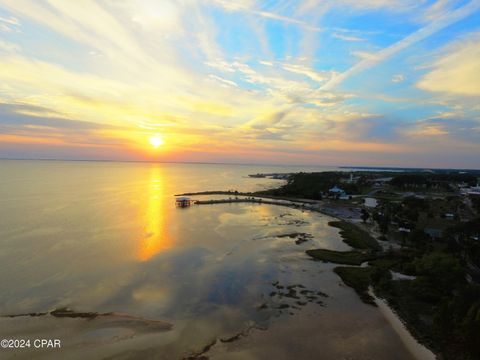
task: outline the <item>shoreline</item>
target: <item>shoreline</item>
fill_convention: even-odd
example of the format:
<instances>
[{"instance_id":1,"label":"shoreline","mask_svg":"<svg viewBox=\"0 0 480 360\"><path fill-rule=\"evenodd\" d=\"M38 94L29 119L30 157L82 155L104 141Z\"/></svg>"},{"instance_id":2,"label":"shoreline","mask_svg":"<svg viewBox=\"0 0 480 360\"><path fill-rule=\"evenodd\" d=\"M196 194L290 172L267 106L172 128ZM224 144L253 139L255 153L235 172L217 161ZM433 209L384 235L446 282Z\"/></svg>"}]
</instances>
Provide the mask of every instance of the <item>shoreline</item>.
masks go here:
<instances>
[{"instance_id":1,"label":"shoreline","mask_svg":"<svg viewBox=\"0 0 480 360\"><path fill-rule=\"evenodd\" d=\"M371 286L370 285L368 293L373 299L381 313L382 313L391 326L398 335L411 354L418 360L436 360L437 358L435 354L429 349L416 340L411 333L410 333L401 319L398 315L388 304L385 300L380 298L375 295Z\"/></svg>"}]
</instances>

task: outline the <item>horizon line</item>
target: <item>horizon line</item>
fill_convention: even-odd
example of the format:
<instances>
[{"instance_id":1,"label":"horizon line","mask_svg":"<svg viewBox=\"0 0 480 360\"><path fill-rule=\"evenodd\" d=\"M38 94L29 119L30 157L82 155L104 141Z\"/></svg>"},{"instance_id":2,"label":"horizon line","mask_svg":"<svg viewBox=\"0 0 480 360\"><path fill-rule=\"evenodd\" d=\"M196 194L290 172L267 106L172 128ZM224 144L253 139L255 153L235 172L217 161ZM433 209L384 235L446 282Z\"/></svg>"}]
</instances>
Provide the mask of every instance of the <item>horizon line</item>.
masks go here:
<instances>
[{"instance_id":1,"label":"horizon line","mask_svg":"<svg viewBox=\"0 0 480 360\"><path fill-rule=\"evenodd\" d=\"M469 171L480 171L480 168L454 168L444 167L446 168L432 167L386 166L378 165L380 166L362 165L329 165L307 164L278 164L268 163L264 164L254 163L217 162L176 161L143 160L126 160L104 159L73 159L51 158L6 158L0 157L0 160L15 161L42 161L75 162L108 162L131 163L148 163L171 164L188 164L211 165L226 165L249 166L261 166L302 167L330 167L343 169L362 170L360 169L397 170L446 170Z\"/></svg>"}]
</instances>

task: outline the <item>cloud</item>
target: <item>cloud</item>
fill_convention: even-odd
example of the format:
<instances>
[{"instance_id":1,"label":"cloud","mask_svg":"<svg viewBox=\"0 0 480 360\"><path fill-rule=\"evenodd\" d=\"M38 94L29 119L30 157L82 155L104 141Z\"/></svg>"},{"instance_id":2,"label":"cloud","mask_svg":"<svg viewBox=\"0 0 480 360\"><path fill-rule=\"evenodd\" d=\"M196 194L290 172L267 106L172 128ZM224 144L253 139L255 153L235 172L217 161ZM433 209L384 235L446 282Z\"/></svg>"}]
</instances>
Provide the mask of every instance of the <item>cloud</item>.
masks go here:
<instances>
[{"instance_id":1,"label":"cloud","mask_svg":"<svg viewBox=\"0 0 480 360\"><path fill-rule=\"evenodd\" d=\"M293 109L289 108L288 109L277 111L265 117L259 119L255 119L246 124L247 127L254 129L264 130L265 129L272 128L279 125Z\"/></svg>"},{"instance_id":2,"label":"cloud","mask_svg":"<svg viewBox=\"0 0 480 360\"><path fill-rule=\"evenodd\" d=\"M262 60L258 62L261 64L267 66L273 66L273 62L269 61Z\"/></svg>"},{"instance_id":3,"label":"cloud","mask_svg":"<svg viewBox=\"0 0 480 360\"><path fill-rule=\"evenodd\" d=\"M119 5L124 7L125 11L129 14L131 14L131 20L146 30L151 31L164 31L172 29L178 25L181 14L181 10L175 1L166 0L158 1L125 1L123 3L119 1Z\"/></svg>"},{"instance_id":4,"label":"cloud","mask_svg":"<svg viewBox=\"0 0 480 360\"><path fill-rule=\"evenodd\" d=\"M361 51L353 51L352 54L353 55L361 59L371 61L373 62L381 60L379 55L376 53Z\"/></svg>"},{"instance_id":5,"label":"cloud","mask_svg":"<svg viewBox=\"0 0 480 360\"><path fill-rule=\"evenodd\" d=\"M398 143L401 137L399 131L404 125L402 122L395 118L383 115L376 115L372 116L364 116L352 119L347 122L341 123L343 133L345 137L357 141L380 143Z\"/></svg>"},{"instance_id":6,"label":"cloud","mask_svg":"<svg viewBox=\"0 0 480 360\"><path fill-rule=\"evenodd\" d=\"M417 84L418 88L429 91L446 93L458 96L480 96L480 33L477 32L464 39L449 45L443 51L443 55L430 66L431 70L424 76L420 80Z\"/></svg>"},{"instance_id":7,"label":"cloud","mask_svg":"<svg viewBox=\"0 0 480 360\"><path fill-rule=\"evenodd\" d=\"M25 34L5 34L0 43L0 102L17 106L2 124L2 140L11 143L60 144L85 148L97 143L124 145L129 149L138 149L151 132L160 133L166 139L164 150L169 146L182 155L164 158L169 160L194 158L235 159L279 156L283 159L321 161L324 152L333 159L352 159L358 153L388 157L388 154L414 153L418 148L427 152L425 138L432 144L443 141L450 146L456 126L467 129L459 139L478 128L460 121L448 123L434 122L411 125L417 109L423 113L466 109L461 118L474 118L480 109L474 98L467 110L464 95L469 89L450 79L461 99L451 92L441 95L439 74L453 73L454 61L445 61L455 50L447 50L420 71L397 63L363 84L362 91L351 90L337 91L332 83L339 83L357 72L375 65L474 11L477 1L442 2L434 6L425 1L343 0L261 2L254 0L173 0L151 1L121 0L69 2L57 0L45 2L18 0L0 0L1 10L0 25L21 29ZM411 28L428 19L429 23L406 38L378 52L366 52L396 37L387 30L393 17L398 28L406 24ZM418 86L431 92L417 98L418 90L402 86L401 99L398 95L399 87L391 83L414 79L418 73L424 74ZM474 61L460 61L477 55L459 45L458 66L466 70ZM369 11L378 18L367 32L359 21ZM335 72L351 60L350 54L358 57L356 65L342 74ZM346 44L341 41L358 42L367 40L373 43ZM368 93L382 86L380 94ZM425 56L421 53L406 65ZM436 39L425 48L438 45ZM345 23L358 28L344 29ZM424 137L415 137L413 128ZM478 80L471 74L463 77Z\"/></svg>"},{"instance_id":8,"label":"cloud","mask_svg":"<svg viewBox=\"0 0 480 360\"><path fill-rule=\"evenodd\" d=\"M338 39L350 42L360 42L365 41L365 39L355 36L341 34L337 33L333 33L332 36L333 37L337 39Z\"/></svg>"},{"instance_id":9,"label":"cloud","mask_svg":"<svg viewBox=\"0 0 480 360\"><path fill-rule=\"evenodd\" d=\"M404 0L400 1L396 0L305 0L299 8L298 13L305 14L314 11L325 11L334 8L339 8L343 9L346 8L350 10L370 11L373 10L384 9L395 12L405 12L416 8L422 3L414 0Z\"/></svg>"},{"instance_id":10,"label":"cloud","mask_svg":"<svg viewBox=\"0 0 480 360\"><path fill-rule=\"evenodd\" d=\"M21 25L18 19L12 16L6 17L4 17L0 16L0 32L8 32L6 33L13 32L19 32L20 25Z\"/></svg>"},{"instance_id":11,"label":"cloud","mask_svg":"<svg viewBox=\"0 0 480 360\"><path fill-rule=\"evenodd\" d=\"M179 71L175 63L177 59L174 48L168 45L164 38L155 37L155 42L150 43L146 47L130 30L133 22L132 18L122 12L124 8L120 6L118 2L106 3L101 5L92 0L86 0L81 3L75 2L53 1L49 3L20 0L1 0L2 5L13 13L31 20L42 26L49 28L64 37L86 46L104 55L117 67L122 67L132 74L137 74L140 78L148 70L150 74L171 78L176 77L178 81L185 80L185 74ZM163 62L158 62L156 57L152 54L153 48L163 54ZM154 35L148 34L145 41Z\"/></svg>"},{"instance_id":12,"label":"cloud","mask_svg":"<svg viewBox=\"0 0 480 360\"><path fill-rule=\"evenodd\" d=\"M319 107L326 107L337 106L347 100L356 97L352 94L343 92L331 92L319 90L315 90L300 94L294 94L290 95L293 102L299 104L310 104L315 105Z\"/></svg>"},{"instance_id":13,"label":"cloud","mask_svg":"<svg viewBox=\"0 0 480 360\"><path fill-rule=\"evenodd\" d=\"M81 121L56 117L49 117L52 112L48 109L36 106L26 105L22 105L0 104L0 116L2 120L1 124L2 126L6 125L10 126L15 125L34 127L40 127L62 129L89 129L112 128L117 128L107 125L103 125L93 122Z\"/></svg>"},{"instance_id":14,"label":"cloud","mask_svg":"<svg viewBox=\"0 0 480 360\"><path fill-rule=\"evenodd\" d=\"M405 80L405 76L402 74L396 74L392 76L392 82L396 83L403 82Z\"/></svg>"},{"instance_id":15,"label":"cloud","mask_svg":"<svg viewBox=\"0 0 480 360\"><path fill-rule=\"evenodd\" d=\"M344 81L351 76L357 73L374 66L378 63L387 59L394 55L398 52L405 49L418 42L432 35L442 29L455 23L477 11L480 9L480 0L472 0L465 5L450 12L444 14L439 18L392 45L389 46L376 53L373 58L366 58L361 61L346 71L333 78L321 87L322 90L330 90Z\"/></svg>"},{"instance_id":16,"label":"cloud","mask_svg":"<svg viewBox=\"0 0 480 360\"><path fill-rule=\"evenodd\" d=\"M480 122L475 120L459 117L450 117L436 117L419 120L404 129L406 135L413 138L416 138L422 141L426 141L430 138L437 138L448 139L458 145L465 144L480 145Z\"/></svg>"},{"instance_id":17,"label":"cloud","mask_svg":"<svg viewBox=\"0 0 480 360\"><path fill-rule=\"evenodd\" d=\"M238 85L233 81L226 79L223 78L212 74L210 74L209 77L210 78L220 83L224 86L229 86L238 87Z\"/></svg>"},{"instance_id":18,"label":"cloud","mask_svg":"<svg viewBox=\"0 0 480 360\"><path fill-rule=\"evenodd\" d=\"M314 26L304 21L293 18L288 16L284 16L270 11L258 10L255 6L255 1L242 1L220 0L211 0L212 3L218 5L227 10L232 11L240 11L261 17L282 22L288 24L297 25L307 30L317 32L325 30L319 27Z\"/></svg>"},{"instance_id":19,"label":"cloud","mask_svg":"<svg viewBox=\"0 0 480 360\"><path fill-rule=\"evenodd\" d=\"M330 106L340 103L354 96L346 93L333 93L314 89L317 83L327 81L337 74L333 71L317 71L305 65L296 63L276 62L267 62L265 71L256 70L250 65L236 61L230 63L221 60L205 63L210 67L218 70L230 76L239 76L242 81L257 86L262 86L267 95L274 101L293 104L292 106L309 104L321 107ZM234 84L239 85L238 81Z\"/></svg>"},{"instance_id":20,"label":"cloud","mask_svg":"<svg viewBox=\"0 0 480 360\"><path fill-rule=\"evenodd\" d=\"M21 46L16 44L1 40L0 41L0 51L13 52L17 52L21 51Z\"/></svg>"},{"instance_id":21,"label":"cloud","mask_svg":"<svg viewBox=\"0 0 480 360\"><path fill-rule=\"evenodd\" d=\"M317 82L323 82L331 78L332 76L332 72L327 71L323 71L319 72L312 69L306 66L297 64L290 64L284 63L283 65L282 63L282 68L288 71L306 76L313 80Z\"/></svg>"},{"instance_id":22,"label":"cloud","mask_svg":"<svg viewBox=\"0 0 480 360\"><path fill-rule=\"evenodd\" d=\"M16 25L16 26L20 25L20 23L18 19L12 16L8 17L1 17L0 15L0 22L10 25Z\"/></svg>"},{"instance_id":23,"label":"cloud","mask_svg":"<svg viewBox=\"0 0 480 360\"><path fill-rule=\"evenodd\" d=\"M422 13L421 14L421 20L426 22L435 21L445 16L448 12L452 10L458 1L456 0L437 0Z\"/></svg>"},{"instance_id":24,"label":"cloud","mask_svg":"<svg viewBox=\"0 0 480 360\"><path fill-rule=\"evenodd\" d=\"M0 142L8 142L46 144L60 144L86 146L114 146L121 145L118 136L108 135L116 131L124 132L126 128L99 124L94 122L82 121L58 117L51 117L52 113L47 109L29 105L0 105ZM125 139L121 142L125 143Z\"/></svg>"}]
</instances>

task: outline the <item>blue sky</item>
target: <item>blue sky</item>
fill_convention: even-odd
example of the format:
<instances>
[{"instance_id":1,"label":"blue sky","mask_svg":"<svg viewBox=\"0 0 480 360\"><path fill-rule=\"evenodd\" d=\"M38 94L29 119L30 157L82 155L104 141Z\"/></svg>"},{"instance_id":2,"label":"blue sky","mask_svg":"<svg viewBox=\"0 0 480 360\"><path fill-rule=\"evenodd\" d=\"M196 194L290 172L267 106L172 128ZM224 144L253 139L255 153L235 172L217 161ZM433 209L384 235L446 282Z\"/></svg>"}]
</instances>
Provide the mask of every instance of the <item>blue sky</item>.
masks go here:
<instances>
[{"instance_id":1,"label":"blue sky","mask_svg":"<svg viewBox=\"0 0 480 360\"><path fill-rule=\"evenodd\" d=\"M316 0L294 1L160 0L48 1L0 0L0 158L51 158L268 163L480 168L480 0L395 1L391 0ZM161 139L162 146L151 147L152 138Z\"/></svg>"}]
</instances>

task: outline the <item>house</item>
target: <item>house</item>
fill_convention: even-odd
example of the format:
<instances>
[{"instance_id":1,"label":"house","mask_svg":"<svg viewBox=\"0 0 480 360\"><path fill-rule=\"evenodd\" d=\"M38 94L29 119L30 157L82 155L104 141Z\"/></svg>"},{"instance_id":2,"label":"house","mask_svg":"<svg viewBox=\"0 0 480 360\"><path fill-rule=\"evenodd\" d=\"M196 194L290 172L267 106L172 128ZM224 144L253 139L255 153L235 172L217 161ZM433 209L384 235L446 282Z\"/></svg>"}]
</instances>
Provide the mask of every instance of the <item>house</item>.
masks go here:
<instances>
[{"instance_id":1,"label":"house","mask_svg":"<svg viewBox=\"0 0 480 360\"><path fill-rule=\"evenodd\" d=\"M347 196L346 192L342 189L338 187L335 184L335 186L329 189L328 192L329 196L335 198L343 198Z\"/></svg>"},{"instance_id":2,"label":"house","mask_svg":"<svg viewBox=\"0 0 480 360\"><path fill-rule=\"evenodd\" d=\"M368 208L373 208L377 207L378 203L377 199L369 197L365 198L364 199L364 206Z\"/></svg>"},{"instance_id":3,"label":"house","mask_svg":"<svg viewBox=\"0 0 480 360\"><path fill-rule=\"evenodd\" d=\"M460 189L462 194L465 195L480 195L480 187L478 183L477 182L477 186L473 187L465 187Z\"/></svg>"}]
</instances>

